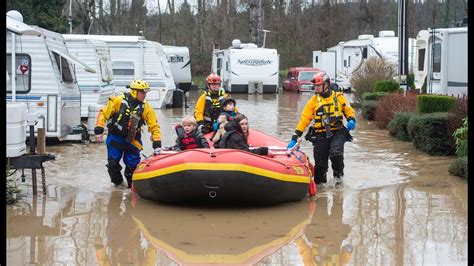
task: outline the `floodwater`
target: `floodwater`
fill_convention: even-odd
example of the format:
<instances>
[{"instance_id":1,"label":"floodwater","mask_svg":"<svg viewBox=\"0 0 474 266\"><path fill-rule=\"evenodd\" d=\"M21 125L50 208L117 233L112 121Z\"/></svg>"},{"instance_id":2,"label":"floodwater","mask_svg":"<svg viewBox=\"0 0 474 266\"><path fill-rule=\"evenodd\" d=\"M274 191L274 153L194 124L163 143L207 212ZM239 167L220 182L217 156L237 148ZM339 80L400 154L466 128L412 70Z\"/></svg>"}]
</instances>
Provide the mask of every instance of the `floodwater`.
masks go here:
<instances>
[{"instance_id":1,"label":"floodwater","mask_svg":"<svg viewBox=\"0 0 474 266\"><path fill-rule=\"evenodd\" d=\"M106 148L104 144L69 143L47 147L47 152L56 154L56 161L45 162L47 190L44 196L38 174L38 196L32 196L31 171L25 171L26 182L22 182L19 174L17 183L22 192L22 198L15 204L7 207L7 265L37 264L42 265L124 265L239 264L279 265L467 265L467 181L448 174L448 165L455 157L433 157L415 149L411 142L402 142L388 136L387 132L362 119L358 111L357 127L353 133L354 141L345 145L345 174L343 186L334 187L329 179L328 184L318 187L317 196L299 202L260 208L164 205L142 199L124 187L115 187L110 183L106 168ZM251 127L274 135L284 140L290 139L303 108L310 95L280 92L272 95L233 95L241 112L247 115ZM172 145L175 137L174 126L186 114L192 114L197 92L191 92L190 101L191 108L157 110L164 145ZM149 156L152 152L149 134L144 134L144 155ZM302 148L313 161L311 144L303 141Z\"/></svg>"}]
</instances>

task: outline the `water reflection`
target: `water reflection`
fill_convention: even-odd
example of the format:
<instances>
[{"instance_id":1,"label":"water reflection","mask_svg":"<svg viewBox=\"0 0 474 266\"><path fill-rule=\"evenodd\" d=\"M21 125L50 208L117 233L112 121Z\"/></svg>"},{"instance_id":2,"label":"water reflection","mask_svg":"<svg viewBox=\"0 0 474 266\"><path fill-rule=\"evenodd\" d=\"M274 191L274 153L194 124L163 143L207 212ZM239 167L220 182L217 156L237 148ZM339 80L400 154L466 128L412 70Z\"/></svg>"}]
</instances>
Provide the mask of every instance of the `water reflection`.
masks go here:
<instances>
[{"instance_id":1,"label":"water reflection","mask_svg":"<svg viewBox=\"0 0 474 266\"><path fill-rule=\"evenodd\" d=\"M64 264L73 265L111 265L124 264L143 265L156 264L165 265L202 263L212 261L224 263L223 257L234 263L252 263L260 265L402 265L465 265L467 261L467 188L465 180L447 174L447 167L454 157L441 157L429 156L415 149L412 143L395 140L369 122L359 118L352 142L345 145L346 174L343 186L336 188L332 186L319 186L316 198L295 203L267 208L245 209L231 208L173 207L133 198L129 190L114 187L110 184L105 166L106 160L105 145L92 144L86 145L76 143L48 146L46 151L57 154L56 161L45 163L47 182L47 196L31 196L31 178L27 172L27 183L17 182L24 193L19 203L7 208L7 265L39 264L44 265ZM251 127L277 136L288 141L310 94L281 93L271 95L235 95L239 109L248 115ZM165 109L157 110L164 146L173 143L175 138L174 126L186 114L194 114L194 100L199 95L194 92L190 96L189 108ZM145 146L144 155L153 153L147 131L143 137ZM302 148L313 161L311 144L304 142Z\"/></svg>"}]
</instances>

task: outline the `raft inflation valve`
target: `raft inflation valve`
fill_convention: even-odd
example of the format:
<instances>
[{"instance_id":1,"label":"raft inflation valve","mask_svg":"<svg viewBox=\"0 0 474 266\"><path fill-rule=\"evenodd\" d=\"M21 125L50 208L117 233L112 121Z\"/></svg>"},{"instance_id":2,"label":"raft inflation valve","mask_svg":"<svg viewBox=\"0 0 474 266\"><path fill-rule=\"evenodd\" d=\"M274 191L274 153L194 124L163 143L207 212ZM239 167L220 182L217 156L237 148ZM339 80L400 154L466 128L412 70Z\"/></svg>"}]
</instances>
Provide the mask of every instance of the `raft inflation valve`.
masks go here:
<instances>
[{"instance_id":1,"label":"raft inflation valve","mask_svg":"<svg viewBox=\"0 0 474 266\"><path fill-rule=\"evenodd\" d=\"M209 194L210 198L214 199L217 195L218 194L214 191L210 191Z\"/></svg>"}]
</instances>

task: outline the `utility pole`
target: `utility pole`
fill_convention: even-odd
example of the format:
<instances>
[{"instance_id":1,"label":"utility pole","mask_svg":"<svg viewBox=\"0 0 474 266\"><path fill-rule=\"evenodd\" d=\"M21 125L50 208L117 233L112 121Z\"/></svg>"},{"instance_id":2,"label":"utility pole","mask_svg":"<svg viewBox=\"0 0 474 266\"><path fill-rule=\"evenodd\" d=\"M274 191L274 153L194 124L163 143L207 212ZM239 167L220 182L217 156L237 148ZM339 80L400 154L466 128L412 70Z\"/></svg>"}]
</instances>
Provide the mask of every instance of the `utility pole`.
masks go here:
<instances>
[{"instance_id":1,"label":"utility pole","mask_svg":"<svg viewBox=\"0 0 474 266\"><path fill-rule=\"evenodd\" d=\"M408 64L408 39L406 35L406 25L407 17L406 19L407 0L398 0L398 49L399 53L398 54L398 76L400 84L400 87L404 89L404 96L408 88L407 84Z\"/></svg>"},{"instance_id":2,"label":"utility pole","mask_svg":"<svg viewBox=\"0 0 474 266\"><path fill-rule=\"evenodd\" d=\"M72 34L72 0L69 0L69 14L68 18L69 28L69 33Z\"/></svg>"}]
</instances>

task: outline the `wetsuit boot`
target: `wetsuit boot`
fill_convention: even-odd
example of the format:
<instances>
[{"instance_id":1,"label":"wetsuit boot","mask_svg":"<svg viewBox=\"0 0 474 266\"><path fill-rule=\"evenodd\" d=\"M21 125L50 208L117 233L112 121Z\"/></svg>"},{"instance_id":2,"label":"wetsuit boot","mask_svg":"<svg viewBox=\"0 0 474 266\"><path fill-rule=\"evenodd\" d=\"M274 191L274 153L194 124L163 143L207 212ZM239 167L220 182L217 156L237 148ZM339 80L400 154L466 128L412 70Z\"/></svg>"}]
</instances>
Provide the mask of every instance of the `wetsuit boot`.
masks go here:
<instances>
[{"instance_id":1,"label":"wetsuit boot","mask_svg":"<svg viewBox=\"0 0 474 266\"><path fill-rule=\"evenodd\" d=\"M108 169L108 173L110 177L112 183L117 186L121 184L123 182L123 178L121 172L122 167L121 166L119 162L115 160L110 159L109 158L108 163L106 166Z\"/></svg>"},{"instance_id":2,"label":"wetsuit boot","mask_svg":"<svg viewBox=\"0 0 474 266\"><path fill-rule=\"evenodd\" d=\"M338 171L334 171L333 169L333 173L334 183L336 185L341 184L343 180L343 173Z\"/></svg>"},{"instance_id":3,"label":"wetsuit boot","mask_svg":"<svg viewBox=\"0 0 474 266\"><path fill-rule=\"evenodd\" d=\"M314 181L316 184L320 184L328 182L327 181L327 173L322 174L318 174L318 173L317 171L314 177Z\"/></svg>"},{"instance_id":4,"label":"wetsuit boot","mask_svg":"<svg viewBox=\"0 0 474 266\"><path fill-rule=\"evenodd\" d=\"M133 187L132 186L132 181L133 173L136 168L137 167L132 167L126 166L125 170L124 175L127 181L128 187L129 188Z\"/></svg>"}]
</instances>

